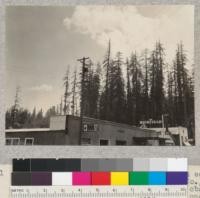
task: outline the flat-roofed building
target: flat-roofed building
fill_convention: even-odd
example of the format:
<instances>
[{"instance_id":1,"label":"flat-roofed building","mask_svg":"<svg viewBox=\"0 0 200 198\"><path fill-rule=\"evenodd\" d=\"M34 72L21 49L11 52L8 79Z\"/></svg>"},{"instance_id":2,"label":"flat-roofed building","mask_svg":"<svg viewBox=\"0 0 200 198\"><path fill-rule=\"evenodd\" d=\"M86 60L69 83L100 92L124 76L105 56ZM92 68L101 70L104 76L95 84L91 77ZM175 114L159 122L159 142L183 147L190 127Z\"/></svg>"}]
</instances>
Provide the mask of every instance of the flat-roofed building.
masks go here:
<instances>
[{"instance_id":1,"label":"flat-roofed building","mask_svg":"<svg viewBox=\"0 0 200 198\"><path fill-rule=\"evenodd\" d=\"M81 145L160 145L160 142L164 140L161 137L161 132L157 130L145 128L145 129L125 124L118 123L97 119L87 117L83 117L83 129L81 135ZM50 128L28 129L6 129L6 144L21 145L27 144L28 145L34 144L35 145L79 145L80 125L80 118L76 116L69 115L63 116L54 116L50 118Z\"/></svg>"}]
</instances>

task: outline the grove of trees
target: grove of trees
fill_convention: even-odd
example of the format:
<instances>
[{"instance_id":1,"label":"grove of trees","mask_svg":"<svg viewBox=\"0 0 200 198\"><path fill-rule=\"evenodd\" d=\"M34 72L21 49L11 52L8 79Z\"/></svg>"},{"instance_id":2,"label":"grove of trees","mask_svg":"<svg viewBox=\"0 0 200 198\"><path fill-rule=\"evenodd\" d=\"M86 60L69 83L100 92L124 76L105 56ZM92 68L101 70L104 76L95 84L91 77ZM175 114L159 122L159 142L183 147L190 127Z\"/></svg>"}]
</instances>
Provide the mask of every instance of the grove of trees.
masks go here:
<instances>
[{"instance_id":1,"label":"grove of trees","mask_svg":"<svg viewBox=\"0 0 200 198\"><path fill-rule=\"evenodd\" d=\"M107 50L102 62L94 63L90 60L87 65L87 72L83 81L84 85L83 93L84 93L83 115L90 117L138 126L140 121L150 119L161 120L163 114L167 114L169 118L169 126L182 126L194 128L194 72L193 65L188 65L187 55L182 42L178 43L172 62L166 61L165 49L161 42L156 42L153 50L146 49L141 53L134 51L127 57L123 57L123 54L119 51L113 58L112 53L112 46L110 41L109 41ZM26 109L23 109L18 102L18 94L16 94L14 105L6 111L6 128L20 128L43 127L48 127L49 123L49 117L53 115L62 114L66 114L79 115L80 109L80 84L81 80L78 71L75 69L71 76L69 66L63 80L64 80L64 92L59 105L52 105L45 114L42 110L30 112Z\"/></svg>"}]
</instances>

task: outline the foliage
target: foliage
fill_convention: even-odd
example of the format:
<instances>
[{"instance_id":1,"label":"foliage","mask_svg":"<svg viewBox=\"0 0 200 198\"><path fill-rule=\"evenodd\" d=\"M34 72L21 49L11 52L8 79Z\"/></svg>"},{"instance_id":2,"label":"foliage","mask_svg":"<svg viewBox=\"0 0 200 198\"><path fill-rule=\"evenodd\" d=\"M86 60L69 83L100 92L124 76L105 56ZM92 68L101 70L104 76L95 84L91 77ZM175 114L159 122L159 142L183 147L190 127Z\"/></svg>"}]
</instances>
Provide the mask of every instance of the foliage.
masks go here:
<instances>
[{"instance_id":1,"label":"foliage","mask_svg":"<svg viewBox=\"0 0 200 198\"><path fill-rule=\"evenodd\" d=\"M167 114L169 118L169 126L184 126L190 128L194 127L194 73L189 73L188 66L187 56L185 52L183 44L179 43L176 50L173 63L167 62L164 47L160 42L156 42L154 49L150 50L145 49L144 53L140 54L136 52L132 53L130 57L124 59L121 52L118 52L114 58L111 55L111 42L109 41L107 50L102 63L95 64L91 60L87 66L87 71L85 75L83 90L83 115L95 118L133 125L139 126L139 121L151 119L161 120L163 114ZM48 127L50 117L57 114L68 114L77 115L78 110L77 99L80 95L80 85L81 79L77 76L75 71L72 81L71 93L69 92L71 79L69 73L69 66L64 79L64 108L62 108L62 99L60 106L60 112L58 107L53 106L46 111L45 115L42 109L37 112L35 108L32 113L27 110L19 106L19 91L17 88L14 104L6 113L6 128L21 128L44 127ZM72 109L70 110L70 105Z\"/></svg>"}]
</instances>

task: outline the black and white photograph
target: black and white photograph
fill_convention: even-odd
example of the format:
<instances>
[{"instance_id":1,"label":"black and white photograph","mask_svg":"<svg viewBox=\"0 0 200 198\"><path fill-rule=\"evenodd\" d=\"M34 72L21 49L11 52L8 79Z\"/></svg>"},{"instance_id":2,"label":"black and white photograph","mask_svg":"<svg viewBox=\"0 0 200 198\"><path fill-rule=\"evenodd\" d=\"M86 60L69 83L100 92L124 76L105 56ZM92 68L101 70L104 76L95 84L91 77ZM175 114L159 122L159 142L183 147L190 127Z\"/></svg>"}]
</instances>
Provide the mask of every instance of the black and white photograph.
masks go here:
<instances>
[{"instance_id":1,"label":"black and white photograph","mask_svg":"<svg viewBox=\"0 0 200 198\"><path fill-rule=\"evenodd\" d=\"M195 96L194 67L194 6L190 5L78 5L76 6L6 6L5 18L6 38L6 47L5 54L6 58L5 117L5 145L27 145L110 146L195 146L195 119L194 100Z\"/></svg>"}]
</instances>

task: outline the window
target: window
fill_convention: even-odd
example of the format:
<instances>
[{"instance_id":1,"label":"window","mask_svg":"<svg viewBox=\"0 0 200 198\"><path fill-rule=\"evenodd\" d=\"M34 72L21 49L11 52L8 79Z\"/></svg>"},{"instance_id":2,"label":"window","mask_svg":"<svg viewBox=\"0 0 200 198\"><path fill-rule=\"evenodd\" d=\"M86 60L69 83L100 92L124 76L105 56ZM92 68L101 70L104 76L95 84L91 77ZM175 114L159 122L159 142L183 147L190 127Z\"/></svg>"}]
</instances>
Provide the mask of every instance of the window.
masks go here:
<instances>
[{"instance_id":1,"label":"window","mask_svg":"<svg viewBox=\"0 0 200 198\"><path fill-rule=\"evenodd\" d=\"M21 138L19 143L20 145L24 145L25 143L25 139L23 139Z\"/></svg>"},{"instance_id":2,"label":"window","mask_svg":"<svg viewBox=\"0 0 200 198\"><path fill-rule=\"evenodd\" d=\"M118 132L120 133L124 133L124 130L119 129Z\"/></svg>"},{"instance_id":3,"label":"window","mask_svg":"<svg viewBox=\"0 0 200 198\"><path fill-rule=\"evenodd\" d=\"M89 138L82 138L81 140L81 144L84 145L91 145L91 139Z\"/></svg>"},{"instance_id":4,"label":"window","mask_svg":"<svg viewBox=\"0 0 200 198\"><path fill-rule=\"evenodd\" d=\"M127 145L127 142L123 140L116 140L116 145Z\"/></svg>"},{"instance_id":5,"label":"window","mask_svg":"<svg viewBox=\"0 0 200 198\"><path fill-rule=\"evenodd\" d=\"M6 145L19 145L20 141L20 138L6 138Z\"/></svg>"},{"instance_id":6,"label":"window","mask_svg":"<svg viewBox=\"0 0 200 198\"><path fill-rule=\"evenodd\" d=\"M13 138L13 140L12 144L15 145L19 145L20 139L21 138Z\"/></svg>"},{"instance_id":7,"label":"window","mask_svg":"<svg viewBox=\"0 0 200 198\"><path fill-rule=\"evenodd\" d=\"M109 144L109 141L104 139L100 139L100 146L107 145Z\"/></svg>"},{"instance_id":8,"label":"window","mask_svg":"<svg viewBox=\"0 0 200 198\"><path fill-rule=\"evenodd\" d=\"M83 126L84 132L94 132L98 130L98 125L96 124L84 124Z\"/></svg>"},{"instance_id":9,"label":"window","mask_svg":"<svg viewBox=\"0 0 200 198\"><path fill-rule=\"evenodd\" d=\"M34 143L34 138L25 138L25 145L33 145Z\"/></svg>"},{"instance_id":10,"label":"window","mask_svg":"<svg viewBox=\"0 0 200 198\"><path fill-rule=\"evenodd\" d=\"M6 138L6 145L12 145L12 139L10 138Z\"/></svg>"},{"instance_id":11,"label":"window","mask_svg":"<svg viewBox=\"0 0 200 198\"><path fill-rule=\"evenodd\" d=\"M84 127L84 132L87 132L87 124L84 124L84 126L83 129Z\"/></svg>"},{"instance_id":12,"label":"window","mask_svg":"<svg viewBox=\"0 0 200 198\"><path fill-rule=\"evenodd\" d=\"M133 137L132 140L132 145L147 145L147 139L146 138L142 138L138 137L137 139L137 137Z\"/></svg>"}]
</instances>

